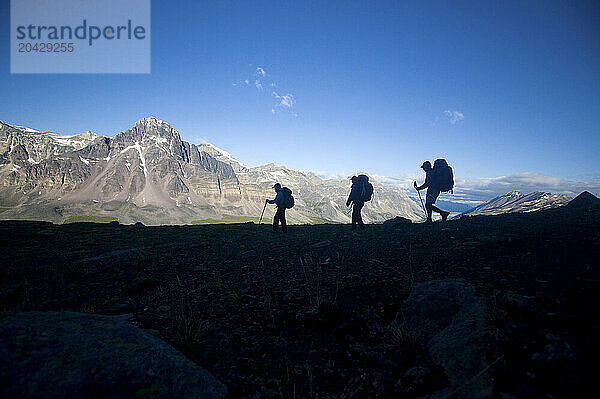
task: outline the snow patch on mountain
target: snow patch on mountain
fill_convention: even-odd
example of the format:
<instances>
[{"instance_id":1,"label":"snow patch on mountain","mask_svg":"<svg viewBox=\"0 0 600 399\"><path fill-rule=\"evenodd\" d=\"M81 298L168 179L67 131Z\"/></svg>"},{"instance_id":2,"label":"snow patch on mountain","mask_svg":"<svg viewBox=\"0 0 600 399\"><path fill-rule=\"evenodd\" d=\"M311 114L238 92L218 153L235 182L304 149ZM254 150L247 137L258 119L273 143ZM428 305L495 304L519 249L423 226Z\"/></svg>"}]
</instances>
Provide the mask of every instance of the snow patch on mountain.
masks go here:
<instances>
[{"instance_id":1,"label":"snow patch on mountain","mask_svg":"<svg viewBox=\"0 0 600 399\"><path fill-rule=\"evenodd\" d=\"M143 153L143 148L138 141L133 145L131 145L120 151L121 155L122 154L132 149L136 149L138 153L140 158L140 165L143 169L143 171L146 178L148 175L148 173L145 160Z\"/></svg>"},{"instance_id":2,"label":"snow patch on mountain","mask_svg":"<svg viewBox=\"0 0 600 399\"><path fill-rule=\"evenodd\" d=\"M75 135L63 135L55 133L47 133L49 137L57 143L61 145L71 147L75 150L79 150L89 145L95 141L99 136L92 132L89 131L87 132Z\"/></svg>"},{"instance_id":3,"label":"snow patch on mountain","mask_svg":"<svg viewBox=\"0 0 600 399\"><path fill-rule=\"evenodd\" d=\"M12 126L14 127L25 132L32 133L39 133L41 132L27 127L21 126Z\"/></svg>"},{"instance_id":4,"label":"snow patch on mountain","mask_svg":"<svg viewBox=\"0 0 600 399\"><path fill-rule=\"evenodd\" d=\"M245 168L248 167L239 161L228 152L210 143L206 143L205 145L210 147L220 154L225 159L230 162L236 163Z\"/></svg>"}]
</instances>

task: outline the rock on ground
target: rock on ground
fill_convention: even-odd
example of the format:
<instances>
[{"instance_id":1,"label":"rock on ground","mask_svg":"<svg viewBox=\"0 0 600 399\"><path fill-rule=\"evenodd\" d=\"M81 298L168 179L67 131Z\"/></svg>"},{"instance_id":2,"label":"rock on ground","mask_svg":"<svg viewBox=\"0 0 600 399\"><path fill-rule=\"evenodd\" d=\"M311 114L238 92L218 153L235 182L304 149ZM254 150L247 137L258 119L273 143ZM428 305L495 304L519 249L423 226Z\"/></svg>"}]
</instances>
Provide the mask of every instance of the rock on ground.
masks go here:
<instances>
[{"instance_id":1,"label":"rock on ground","mask_svg":"<svg viewBox=\"0 0 600 399\"><path fill-rule=\"evenodd\" d=\"M226 394L226 388L210 374L169 345L136 327L121 318L64 311L52 312L26 312L0 319L0 397L50 397L73 398L95 397L118 398L124 397L187 398L223 398Z\"/></svg>"},{"instance_id":2,"label":"rock on ground","mask_svg":"<svg viewBox=\"0 0 600 399\"><path fill-rule=\"evenodd\" d=\"M491 398L493 392L492 385L484 371L487 366L482 340L484 321L485 303L483 299L476 297L474 289L462 279L449 279L432 281L416 284L408 299L403 303L395 321L418 336L426 346L433 361L444 369L449 381L449 387L427 396L427 398L446 398L450 397L471 398Z\"/></svg>"},{"instance_id":3,"label":"rock on ground","mask_svg":"<svg viewBox=\"0 0 600 399\"><path fill-rule=\"evenodd\" d=\"M397 216L397 217L388 220L383 223L383 226L386 231L392 231L403 226L408 224L412 224L411 220L406 218Z\"/></svg>"}]
</instances>

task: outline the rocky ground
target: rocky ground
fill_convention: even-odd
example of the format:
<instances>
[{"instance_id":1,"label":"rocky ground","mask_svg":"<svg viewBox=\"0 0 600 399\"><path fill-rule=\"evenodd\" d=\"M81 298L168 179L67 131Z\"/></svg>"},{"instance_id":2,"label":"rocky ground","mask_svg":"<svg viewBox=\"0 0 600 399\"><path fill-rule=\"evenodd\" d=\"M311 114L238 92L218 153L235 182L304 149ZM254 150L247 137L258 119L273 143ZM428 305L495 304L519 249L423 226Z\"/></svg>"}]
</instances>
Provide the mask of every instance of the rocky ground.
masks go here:
<instances>
[{"instance_id":1,"label":"rocky ground","mask_svg":"<svg viewBox=\"0 0 600 399\"><path fill-rule=\"evenodd\" d=\"M600 209L596 207L568 207L526 214L470 217L431 225L402 223L394 230L375 224L356 234L346 225L291 226L287 235L271 233L269 226L255 224L151 227L133 225L78 223L61 226L37 222L1 222L0 317L5 318L23 311L69 310L107 315L117 314L178 349L227 387L229 397L418 397L438 391L455 392L455 378L438 362L430 341L422 337L415 323L403 323L401 308L419 284L433 280L461 279L456 287L467 287L485 304L478 330L481 369L472 380L485 378L497 398L582 397L594 374L600 339L599 304Z\"/></svg>"}]
</instances>

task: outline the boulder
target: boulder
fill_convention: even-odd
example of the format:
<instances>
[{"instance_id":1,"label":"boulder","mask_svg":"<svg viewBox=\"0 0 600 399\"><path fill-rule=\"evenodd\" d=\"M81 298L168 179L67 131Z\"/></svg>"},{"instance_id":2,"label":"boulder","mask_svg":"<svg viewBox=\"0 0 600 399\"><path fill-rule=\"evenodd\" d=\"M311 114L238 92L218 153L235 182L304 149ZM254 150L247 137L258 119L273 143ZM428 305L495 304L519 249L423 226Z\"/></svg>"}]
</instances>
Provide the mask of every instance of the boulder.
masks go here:
<instances>
[{"instance_id":1,"label":"boulder","mask_svg":"<svg viewBox=\"0 0 600 399\"><path fill-rule=\"evenodd\" d=\"M132 325L121 318L64 311L50 312L26 312L0 319L0 397L19 397L42 398L53 397L70 398L103 397L109 398L134 397L170 398L175 397L198 398L223 398L226 394L226 388L210 374L168 344Z\"/></svg>"},{"instance_id":2,"label":"boulder","mask_svg":"<svg viewBox=\"0 0 600 399\"><path fill-rule=\"evenodd\" d=\"M388 220L383 223L383 226L385 230L390 231L396 230L396 229L408 224L412 224L411 220L406 218L397 216L397 217Z\"/></svg>"},{"instance_id":3,"label":"boulder","mask_svg":"<svg viewBox=\"0 0 600 399\"><path fill-rule=\"evenodd\" d=\"M432 281L416 284L408 299L403 303L396 319L397 324L418 335L420 339L427 349L434 363L442 367L448 379L449 386L426 397L428 398L445 398L455 395L462 398L491 398L493 393L491 381L484 371L487 366L483 344L484 317L485 303L483 299L475 296L475 290L462 279L449 279Z\"/></svg>"}]
</instances>

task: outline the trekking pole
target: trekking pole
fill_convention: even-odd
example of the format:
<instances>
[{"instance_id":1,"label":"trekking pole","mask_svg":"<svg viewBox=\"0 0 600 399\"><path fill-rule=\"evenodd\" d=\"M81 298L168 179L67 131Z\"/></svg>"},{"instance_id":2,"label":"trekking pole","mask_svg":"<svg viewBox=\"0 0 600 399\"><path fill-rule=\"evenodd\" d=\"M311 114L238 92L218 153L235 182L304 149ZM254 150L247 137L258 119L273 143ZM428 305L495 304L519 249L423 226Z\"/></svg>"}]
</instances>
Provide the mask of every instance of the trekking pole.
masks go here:
<instances>
[{"instance_id":1,"label":"trekking pole","mask_svg":"<svg viewBox=\"0 0 600 399\"><path fill-rule=\"evenodd\" d=\"M424 211L426 216L427 216L427 212L423 203L423 201L419 190L416 190L418 193L422 207Z\"/></svg>"},{"instance_id":2,"label":"trekking pole","mask_svg":"<svg viewBox=\"0 0 600 399\"><path fill-rule=\"evenodd\" d=\"M267 202L265 199L265 203L262 211L261 216L259 220L259 224L260 226L264 213L265 209L266 209Z\"/></svg>"}]
</instances>

